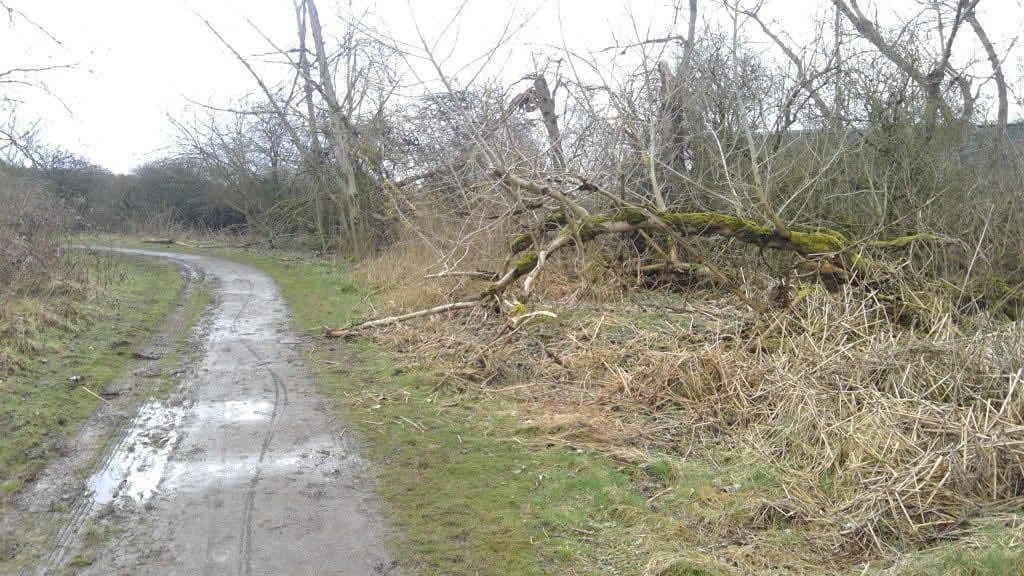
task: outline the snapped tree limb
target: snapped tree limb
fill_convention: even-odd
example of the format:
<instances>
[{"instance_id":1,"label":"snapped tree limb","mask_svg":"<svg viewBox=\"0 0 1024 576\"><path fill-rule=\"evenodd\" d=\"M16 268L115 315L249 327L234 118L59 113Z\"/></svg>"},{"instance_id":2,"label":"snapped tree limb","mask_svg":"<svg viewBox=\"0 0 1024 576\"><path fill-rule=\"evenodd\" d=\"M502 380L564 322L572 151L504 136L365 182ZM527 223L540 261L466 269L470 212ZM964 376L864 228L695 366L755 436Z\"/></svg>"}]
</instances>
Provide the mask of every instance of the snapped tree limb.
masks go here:
<instances>
[{"instance_id":1,"label":"snapped tree limb","mask_svg":"<svg viewBox=\"0 0 1024 576\"><path fill-rule=\"evenodd\" d=\"M344 328L328 330L326 336L332 338L336 338L344 336L357 329L377 327L385 326L417 318L425 317L446 312L470 308L480 305L481 301L463 301L438 306L405 314L376 319L354 324Z\"/></svg>"}]
</instances>

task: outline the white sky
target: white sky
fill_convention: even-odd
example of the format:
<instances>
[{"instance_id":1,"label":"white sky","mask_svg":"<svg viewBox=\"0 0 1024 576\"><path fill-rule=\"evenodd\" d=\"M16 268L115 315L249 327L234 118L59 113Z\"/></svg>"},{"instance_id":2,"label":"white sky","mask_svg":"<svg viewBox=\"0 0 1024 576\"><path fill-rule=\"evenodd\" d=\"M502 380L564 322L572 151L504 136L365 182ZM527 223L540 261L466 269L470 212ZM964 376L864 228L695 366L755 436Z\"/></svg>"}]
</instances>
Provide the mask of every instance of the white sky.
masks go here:
<instances>
[{"instance_id":1,"label":"white sky","mask_svg":"<svg viewBox=\"0 0 1024 576\"><path fill-rule=\"evenodd\" d=\"M116 172L124 172L167 151L175 138L166 115L182 116L195 112L187 99L222 106L258 91L252 80L203 25L195 13L204 15L244 54L266 53L270 48L246 22L249 18L280 45L294 46L294 14L290 0L4 0L45 27L63 43L58 47L22 21L0 22L0 71L11 67L74 63L76 68L43 75L47 89L61 100L37 91L18 93L24 101L18 112L22 119L39 119L43 140L84 156ZM516 3L493 0L469 0L462 15L441 41L437 53L448 56L446 68L453 71L489 49L510 20L527 23L497 55L485 74L512 82L531 71L531 56L563 43L581 53L612 45L616 36L623 42L635 41L634 20L641 36L662 37L671 18L670 0L520 0ZM375 26L398 40L417 44L414 20L432 42L449 23L462 0L371 0L370 19ZM1018 0L983 0L977 15L1003 49L1024 23L1024 10ZM808 30L814 16L828 10L828 0L767 0L765 13L778 21L777 29L785 29L798 36ZM319 5L327 36L341 27L338 15L348 12L348 1L320 0ZM875 3L883 21L897 4L904 15L914 0ZM1016 49L1005 64L1006 73L1016 81L1019 70ZM711 1L699 0L706 17L710 17ZM959 49L982 54L966 40ZM355 6L366 5L368 0L352 0ZM750 36L756 37L756 26L750 25ZM678 30L684 30L685 14Z\"/></svg>"}]
</instances>

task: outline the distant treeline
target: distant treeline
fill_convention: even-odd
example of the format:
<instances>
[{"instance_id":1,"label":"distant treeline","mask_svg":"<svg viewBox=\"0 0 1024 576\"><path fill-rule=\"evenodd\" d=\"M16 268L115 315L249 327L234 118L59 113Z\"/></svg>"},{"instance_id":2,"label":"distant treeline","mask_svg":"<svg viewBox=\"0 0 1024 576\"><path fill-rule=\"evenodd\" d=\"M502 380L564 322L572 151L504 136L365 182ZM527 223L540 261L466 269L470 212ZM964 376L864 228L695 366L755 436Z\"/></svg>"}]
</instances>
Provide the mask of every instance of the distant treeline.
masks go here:
<instances>
[{"instance_id":1,"label":"distant treeline","mask_svg":"<svg viewBox=\"0 0 1024 576\"><path fill-rule=\"evenodd\" d=\"M245 217L222 200L225 186L204 174L200 167L185 160L165 159L144 164L129 174L117 174L72 154L57 152L49 156L44 163L33 166L0 165L0 169L10 178L33 182L37 194L45 194L56 201L72 215L72 229L98 228L117 232L127 226L140 226L172 223L196 229L215 230L244 226ZM260 184L268 199L278 194L268 182Z\"/></svg>"}]
</instances>

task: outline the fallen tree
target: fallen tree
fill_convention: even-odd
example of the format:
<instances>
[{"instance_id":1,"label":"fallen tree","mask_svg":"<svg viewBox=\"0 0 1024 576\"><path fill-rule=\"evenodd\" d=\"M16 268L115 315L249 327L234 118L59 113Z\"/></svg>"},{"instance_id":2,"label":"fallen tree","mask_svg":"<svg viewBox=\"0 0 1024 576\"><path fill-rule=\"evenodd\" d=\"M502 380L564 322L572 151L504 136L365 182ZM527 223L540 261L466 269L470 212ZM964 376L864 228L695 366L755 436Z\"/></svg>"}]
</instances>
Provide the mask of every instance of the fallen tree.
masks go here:
<instances>
[{"instance_id":1,"label":"fallen tree","mask_svg":"<svg viewBox=\"0 0 1024 576\"><path fill-rule=\"evenodd\" d=\"M326 331L328 337L342 337L357 329L380 327L437 314L492 305L514 319L527 311L526 306L541 273L554 254L568 247L581 246L605 235L641 234L645 239L651 256L656 262L643 267L645 271L667 270L698 274L727 286L735 286L735 281L707 262L688 240L705 237L723 237L759 248L789 252L795 256L794 268L831 287L866 280L880 268L861 249L903 249L917 242L944 243L950 240L930 234L914 234L890 239L852 242L835 230L800 231L781 226L767 226L738 216L712 211L684 212L654 210L628 202L583 179L574 190L594 192L608 199L614 207L605 214L594 215L562 190L521 178L505 170L496 168L489 171L491 177L509 189L526 209L537 209L541 205L532 201L527 205L522 199L522 192L554 200L562 209L549 212L536 231L511 238L509 255L502 273L478 271L450 271L426 276L430 278L461 276L485 280L489 282L473 299L454 302L404 314L373 319ZM754 312L763 311L764 306L735 291ZM522 279L521 288L516 296L508 297L508 290ZM677 255L681 251L690 256L691 261L681 261Z\"/></svg>"}]
</instances>

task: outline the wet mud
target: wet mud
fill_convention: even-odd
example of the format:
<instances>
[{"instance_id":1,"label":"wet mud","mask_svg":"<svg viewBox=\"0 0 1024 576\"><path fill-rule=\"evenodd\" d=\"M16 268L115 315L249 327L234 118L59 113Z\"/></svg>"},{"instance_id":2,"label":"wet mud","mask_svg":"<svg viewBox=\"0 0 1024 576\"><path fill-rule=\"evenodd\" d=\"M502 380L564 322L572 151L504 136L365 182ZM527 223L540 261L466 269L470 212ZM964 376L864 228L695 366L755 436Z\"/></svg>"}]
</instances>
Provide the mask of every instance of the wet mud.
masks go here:
<instances>
[{"instance_id":1,"label":"wet mud","mask_svg":"<svg viewBox=\"0 0 1024 576\"><path fill-rule=\"evenodd\" d=\"M146 403L125 423L123 436L88 477L52 547L33 574L251 575L363 575L396 573L384 542L387 534L377 518L370 471L317 391L289 323L285 303L271 279L255 268L206 256L123 250L136 255L171 259L215 282L215 299L196 343L201 352L183 372L180 388L166 401Z\"/></svg>"}]
</instances>

